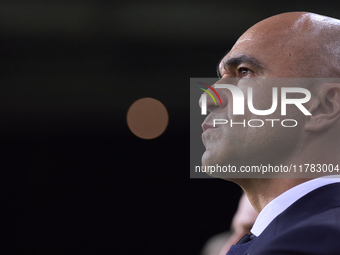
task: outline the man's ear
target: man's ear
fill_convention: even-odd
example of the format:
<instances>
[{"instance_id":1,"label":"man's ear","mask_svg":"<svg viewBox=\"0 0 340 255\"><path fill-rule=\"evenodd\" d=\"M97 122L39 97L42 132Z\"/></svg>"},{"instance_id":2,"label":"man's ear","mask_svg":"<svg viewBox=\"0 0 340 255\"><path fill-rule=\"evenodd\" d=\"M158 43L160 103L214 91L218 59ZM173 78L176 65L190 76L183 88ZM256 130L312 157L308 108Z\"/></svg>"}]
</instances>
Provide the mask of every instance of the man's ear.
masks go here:
<instances>
[{"instance_id":1,"label":"man's ear","mask_svg":"<svg viewBox=\"0 0 340 255\"><path fill-rule=\"evenodd\" d=\"M319 131L327 129L331 127L340 117L340 84L332 83L327 84L322 84L320 88L316 93L315 97L310 100L310 111L312 115L308 119L305 126L305 131Z\"/></svg>"}]
</instances>

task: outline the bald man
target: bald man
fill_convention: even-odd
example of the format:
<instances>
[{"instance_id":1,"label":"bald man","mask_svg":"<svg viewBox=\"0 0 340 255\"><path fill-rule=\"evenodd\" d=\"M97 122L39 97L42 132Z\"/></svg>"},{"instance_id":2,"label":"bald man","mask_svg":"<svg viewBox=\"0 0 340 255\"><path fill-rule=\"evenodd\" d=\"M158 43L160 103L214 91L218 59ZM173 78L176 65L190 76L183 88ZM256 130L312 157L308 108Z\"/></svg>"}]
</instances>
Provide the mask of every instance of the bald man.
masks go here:
<instances>
[{"instance_id":1,"label":"bald man","mask_svg":"<svg viewBox=\"0 0 340 255\"><path fill-rule=\"evenodd\" d=\"M202 157L202 166L231 164L235 166L268 164L275 165L292 165L317 164L338 165L340 160L340 83L330 82L308 84L299 84L310 91L311 99L303 105L311 115L303 114L298 107L290 107L286 117L297 120L298 124L295 128L274 127L267 125L259 128L224 125L213 125L213 119L232 119L239 122L243 119L257 119L262 118L247 110L242 117L233 115L232 95L222 89L216 89L221 97L222 105L217 105L208 98L206 107L210 113L202 125L204 131L202 137L206 149ZM242 178L228 179L240 185L259 214L251 231L253 235L245 235L237 244L232 246L227 254L249 254L253 255L276 254L340 254L340 184L338 178L302 178L292 175L287 178ZM237 78L237 87L244 91L250 86L252 78L340 78L340 21L335 19L311 13L293 12L274 16L257 23L243 34L220 63L219 70L220 80L215 84L229 84L229 78ZM263 83L254 88L252 97L257 109L269 109L272 103L271 91L273 87L281 88L286 85ZM277 119L282 117L277 110L271 117Z\"/></svg>"}]
</instances>

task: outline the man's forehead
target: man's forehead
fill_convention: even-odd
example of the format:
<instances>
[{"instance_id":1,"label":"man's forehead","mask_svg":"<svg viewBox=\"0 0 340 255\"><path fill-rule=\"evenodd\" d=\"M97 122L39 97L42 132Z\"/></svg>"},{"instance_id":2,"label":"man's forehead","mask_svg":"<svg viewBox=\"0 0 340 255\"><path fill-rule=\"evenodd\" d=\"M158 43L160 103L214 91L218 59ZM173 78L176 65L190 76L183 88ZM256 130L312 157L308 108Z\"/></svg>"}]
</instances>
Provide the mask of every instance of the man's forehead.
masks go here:
<instances>
[{"instance_id":1,"label":"man's forehead","mask_svg":"<svg viewBox=\"0 0 340 255\"><path fill-rule=\"evenodd\" d=\"M285 48L293 43L295 48L300 40L297 38L302 36L302 33L299 33L294 25L301 19L302 14L296 14L292 15L279 15L266 19L255 24L242 34L240 38L236 41L233 47L223 59L224 62L226 58L232 58L236 55L246 54L247 55L255 55L259 54L264 55L271 54L275 54L274 50ZM295 18L291 20L287 20L287 16L289 17L293 16Z\"/></svg>"},{"instance_id":2,"label":"man's forehead","mask_svg":"<svg viewBox=\"0 0 340 255\"><path fill-rule=\"evenodd\" d=\"M242 63L255 64L263 67L268 61L270 62L274 60L276 63L276 59L282 54L286 54L286 49L291 48L290 46L291 42L285 41L282 37L274 35L257 33L256 35L250 30L248 30L240 37L232 48L222 59L219 64L220 69L227 64ZM299 45L295 45L295 49L300 48Z\"/></svg>"},{"instance_id":3,"label":"man's forehead","mask_svg":"<svg viewBox=\"0 0 340 255\"><path fill-rule=\"evenodd\" d=\"M260 58L261 55L266 55L271 52L267 46L271 48L275 46L277 46L278 45L272 42L274 41L268 41L269 38L267 37L260 36L256 37L252 35L247 36L246 33L239 39L238 39L230 51L224 56L220 62L222 64L230 59L239 58L243 56L247 56L255 58ZM242 58L246 59L245 57Z\"/></svg>"}]
</instances>

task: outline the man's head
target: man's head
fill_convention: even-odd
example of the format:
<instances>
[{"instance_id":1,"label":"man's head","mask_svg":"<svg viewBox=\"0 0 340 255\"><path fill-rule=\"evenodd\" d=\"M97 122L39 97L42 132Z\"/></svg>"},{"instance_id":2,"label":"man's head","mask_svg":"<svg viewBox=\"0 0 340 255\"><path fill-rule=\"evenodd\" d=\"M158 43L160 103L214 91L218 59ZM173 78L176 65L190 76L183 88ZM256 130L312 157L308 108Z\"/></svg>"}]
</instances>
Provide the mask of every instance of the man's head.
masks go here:
<instances>
[{"instance_id":1,"label":"man's head","mask_svg":"<svg viewBox=\"0 0 340 255\"><path fill-rule=\"evenodd\" d=\"M219 63L220 84L230 83L229 78L236 78L238 87L246 94L248 87L253 87L253 104L256 109L269 109L272 104L272 87L294 86L293 84L268 82L254 83L251 78L340 78L340 21L335 19L311 13L294 12L277 15L264 20L256 24L245 32L237 41L231 50ZM213 119L225 119L240 122L251 119L294 119L298 121L298 125L293 128L282 127L277 121L274 127L268 122L260 128L223 125L207 129L203 134L203 139L206 149L202 159L203 165L259 165L263 163L280 164L294 163L299 164L310 163L313 150L324 150L336 153L340 144L334 139L338 134L335 127L339 126L338 119L340 115L340 84L331 84L294 84L299 87L305 87L312 93L312 99L304 105L312 114L312 116L306 116L296 107L289 107L286 116L281 116L279 109L269 116L258 116L247 110L243 116L232 115L232 97L229 91L217 89L221 97L223 108L219 104L216 108L213 102L208 100L207 104L210 114L205 121L203 126L211 127Z\"/></svg>"},{"instance_id":2,"label":"man's head","mask_svg":"<svg viewBox=\"0 0 340 255\"><path fill-rule=\"evenodd\" d=\"M233 75L232 70L224 70L223 63L229 59L243 54L252 56L257 58L259 62L264 64L265 69L259 74L261 77L290 78L296 77L300 78L305 77L317 78L326 77L340 77L340 21L335 19L311 13L295 12L291 12L278 15L268 18L256 24L249 29L240 37L231 50L222 60L220 66L220 70L221 74L226 74Z\"/></svg>"}]
</instances>

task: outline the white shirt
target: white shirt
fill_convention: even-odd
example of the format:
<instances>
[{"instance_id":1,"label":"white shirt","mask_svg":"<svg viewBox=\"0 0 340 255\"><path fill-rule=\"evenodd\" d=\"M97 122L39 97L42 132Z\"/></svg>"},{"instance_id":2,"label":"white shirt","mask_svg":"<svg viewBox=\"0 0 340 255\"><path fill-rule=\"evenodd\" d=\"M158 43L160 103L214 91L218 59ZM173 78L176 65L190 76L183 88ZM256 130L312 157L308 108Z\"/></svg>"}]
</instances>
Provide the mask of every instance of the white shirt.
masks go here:
<instances>
[{"instance_id":1,"label":"white shirt","mask_svg":"<svg viewBox=\"0 0 340 255\"><path fill-rule=\"evenodd\" d=\"M336 183L340 182L339 176L333 177L335 176L327 176L332 178L323 178L325 177L313 179L298 185L286 191L267 204L262 210L259 214L250 232L256 236L259 236L263 231L275 218L296 201L310 192L318 188L329 184Z\"/></svg>"}]
</instances>

